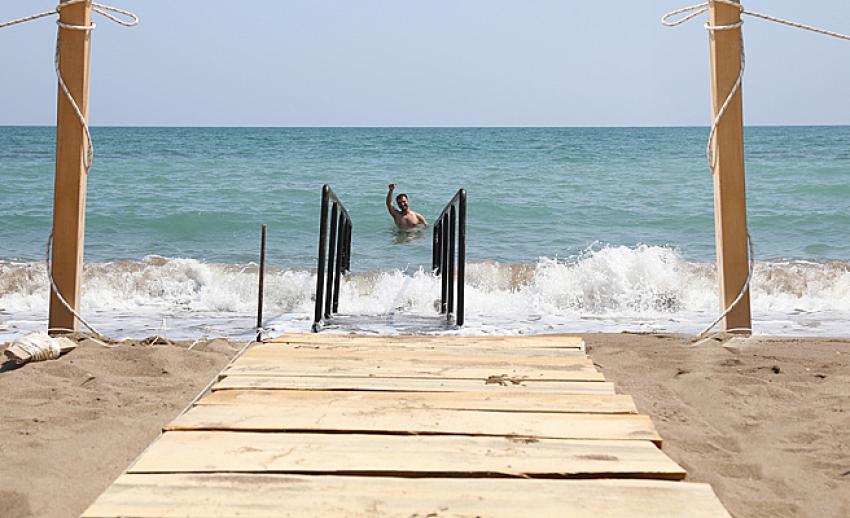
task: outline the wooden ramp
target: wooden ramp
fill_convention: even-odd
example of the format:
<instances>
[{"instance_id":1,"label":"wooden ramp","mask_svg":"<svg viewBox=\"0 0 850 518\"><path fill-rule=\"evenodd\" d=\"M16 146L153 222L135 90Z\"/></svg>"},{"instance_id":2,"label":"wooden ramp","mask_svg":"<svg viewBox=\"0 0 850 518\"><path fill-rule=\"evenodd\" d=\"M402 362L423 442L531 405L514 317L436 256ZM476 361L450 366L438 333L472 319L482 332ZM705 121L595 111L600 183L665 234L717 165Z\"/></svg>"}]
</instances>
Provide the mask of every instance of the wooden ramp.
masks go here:
<instances>
[{"instance_id":1,"label":"wooden ramp","mask_svg":"<svg viewBox=\"0 0 850 518\"><path fill-rule=\"evenodd\" d=\"M639 415L630 396L617 394L587 356L580 338L554 335L507 337L318 335L289 335L253 346L221 373L219 381L189 411L175 419L141 457L82 515L89 518L348 516L429 517L460 516L729 517L708 485L683 482L686 472L661 451L661 439L648 416Z\"/></svg>"}]
</instances>

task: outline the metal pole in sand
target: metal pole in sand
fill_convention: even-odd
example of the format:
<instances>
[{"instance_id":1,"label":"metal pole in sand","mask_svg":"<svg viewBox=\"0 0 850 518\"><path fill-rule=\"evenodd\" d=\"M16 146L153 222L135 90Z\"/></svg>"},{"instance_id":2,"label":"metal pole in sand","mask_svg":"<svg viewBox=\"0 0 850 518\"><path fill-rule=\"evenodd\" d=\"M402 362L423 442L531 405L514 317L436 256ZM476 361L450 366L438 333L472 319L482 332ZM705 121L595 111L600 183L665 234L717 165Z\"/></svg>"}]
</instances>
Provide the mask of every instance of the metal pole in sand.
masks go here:
<instances>
[{"instance_id":1,"label":"metal pole in sand","mask_svg":"<svg viewBox=\"0 0 850 518\"><path fill-rule=\"evenodd\" d=\"M52 251L53 278L60 293L74 310L79 310L80 284L83 261L86 195L86 141L85 130L60 86L58 93L55 184L54 194L53 244ZM83 116L88 120L90 49L90 31L61 28L58 46L60 72L71 95L76 101ZM50 292L49 329L78 330L77 318ZM90 26L92 11L91 2L87 1L60 8L59 15L62 23L72 26Z\"/></svg>"},{"instance_id":2,"label":"metal pole in sand","mask_svg":"<svg viewBox=\"0 0 850 518\"><path fill-rule=\"evenodd\" d=\"M256 337L256 341L262 341L263 327L263 310L264 288L264 272L265 268L266 240L267 228L266 224L262 224L261 231L261 243L259 269L258 294L257 332Z\"/></svg>"},{"instance_id":3,"label":"metal pole in sand","mask_svg":"<svg viewBox=\"0 0 850 518\"><path fill-rule=\"evenodd\" d=\"M742 95L740 87L731 100L719 122L714 139L715 165L713 177L716 245L718 274L722 309L728 308L737 297L748 278L749 268L744 162L743 124L742 113ZM741 65L741 27L709 31L710 39L712 111L715 118L739 76ZM723 330L751 329L750 297L748 291L722 321ZM741 21L741 10L736 6L709 1L709 25L714 27L736 25Z\"/></svg>"}]
</instances>

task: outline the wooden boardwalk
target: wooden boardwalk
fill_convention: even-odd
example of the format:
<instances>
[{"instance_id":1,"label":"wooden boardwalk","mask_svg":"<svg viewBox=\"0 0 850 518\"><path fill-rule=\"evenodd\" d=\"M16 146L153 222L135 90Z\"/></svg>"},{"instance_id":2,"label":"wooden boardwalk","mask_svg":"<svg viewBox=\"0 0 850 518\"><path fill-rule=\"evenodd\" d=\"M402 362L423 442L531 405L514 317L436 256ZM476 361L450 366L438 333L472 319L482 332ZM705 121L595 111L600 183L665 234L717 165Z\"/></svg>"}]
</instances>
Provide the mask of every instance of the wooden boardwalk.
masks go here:
<instances>
[{"instance_id":1,"label":"wooden boardwalk","mask_svg":"<svg viewBox=\"0 0 850 518\"><path fill-rule=\"evenodd\" d=\"M82 515L88 518L139 517L405 516L417 518L455 516L729 517L708 485L681 481L687 473L660 450L662 441L648 416L638 414L630 395L618 395L587 356L579 338L552 335L511 337L366 336L317 334L290 335L251 347L225 370L210 392L170 424L145 453Z\"/></svg>"}]
</instances>

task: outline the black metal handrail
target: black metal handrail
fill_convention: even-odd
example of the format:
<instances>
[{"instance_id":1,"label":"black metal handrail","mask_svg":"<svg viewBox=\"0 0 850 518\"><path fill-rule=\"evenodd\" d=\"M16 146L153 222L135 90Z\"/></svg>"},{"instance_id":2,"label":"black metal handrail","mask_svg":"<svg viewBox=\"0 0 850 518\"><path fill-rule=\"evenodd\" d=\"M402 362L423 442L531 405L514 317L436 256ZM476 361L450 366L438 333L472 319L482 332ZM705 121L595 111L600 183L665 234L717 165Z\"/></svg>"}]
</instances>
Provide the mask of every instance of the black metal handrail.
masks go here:
<instances>
[{"instance_id":1,"label":"black metal handrail","mask_svg":"<svg viewBox=\"0 0 850 518\"><path fill-rule=\"evenodd\" d=\"M464 291L465 269L466 231L466 205L467 197L465 189L459 189L437 218L434 225L432 247L432 267L434 274L442 277L442 283L440 312L445 314L449 322L454 315L455 325L462 326L464 322Z\"/></svg>"},{"instance_id":2,"label":"black metal handrail","mask_svg":"<svg viewBox=\"0 0 850 518\"><path fill-rule=\"evenodd\" d=\"M343 274L350 271L351 232L352 226L350 218L346 209L329 185L325 184L322 189L317 276L314 320L312 328L313 332L319 332L322 320L329 318L338 311L340 279ZM330 218L328 218L328 210L331 203ZM330 238L328 241L328 233L330 229Z\"/></svg>"}]
</instances>

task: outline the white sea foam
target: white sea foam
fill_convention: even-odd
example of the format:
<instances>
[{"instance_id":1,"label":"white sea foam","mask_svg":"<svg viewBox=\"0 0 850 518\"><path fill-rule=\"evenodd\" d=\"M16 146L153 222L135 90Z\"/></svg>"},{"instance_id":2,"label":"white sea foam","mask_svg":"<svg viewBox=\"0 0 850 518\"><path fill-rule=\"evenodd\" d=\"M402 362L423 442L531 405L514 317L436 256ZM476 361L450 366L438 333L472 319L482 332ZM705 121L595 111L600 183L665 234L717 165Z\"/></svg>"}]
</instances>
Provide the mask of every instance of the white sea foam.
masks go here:
<instances>
[{"instance_id":1,"label":"white sea foam","mask_svg":"<svg viewBox=\"0 0 850 518\"><path fill-rule=\"evenodd\" d=\"M687 262L671 248L651 246L627 247L613 246L589 251L567 260L542 259L536 264L469 263L466 280L466 323L463 329L442 332L479 333L587 332L628 330L696 332L719 313L713 264ZM82 309L87 318L104 332L116 337L162 335L177 339L205 336L249 337L256 320L257 267L209 264L193 260L150 256L140 261L87 264L83 280ZM846 263L758 262L752 286L752 309L757 334L847 335L846 323L850 318L850 266ZM357 315L357 329L387 333L399 332L399 323L408 322L407 330L439 331L439 326L425 326L423 322L441 322L435 303L440 295L440 280L421 270L412 273L397 270L356 273L342 281L339 305L341 315ZM0 341L45 326L47 301L47 280L42 263L0 263ZM316 274L305 270L282 270L268 269L265 290L266 328L273 332L308 331L312 320ZM346 330L349 323L336 328Z\"/></svg>"}]
</instances>

